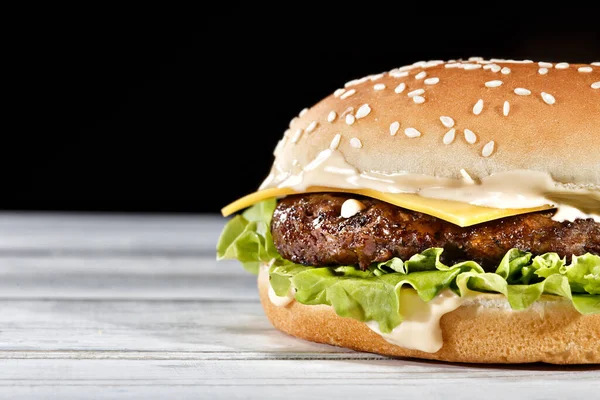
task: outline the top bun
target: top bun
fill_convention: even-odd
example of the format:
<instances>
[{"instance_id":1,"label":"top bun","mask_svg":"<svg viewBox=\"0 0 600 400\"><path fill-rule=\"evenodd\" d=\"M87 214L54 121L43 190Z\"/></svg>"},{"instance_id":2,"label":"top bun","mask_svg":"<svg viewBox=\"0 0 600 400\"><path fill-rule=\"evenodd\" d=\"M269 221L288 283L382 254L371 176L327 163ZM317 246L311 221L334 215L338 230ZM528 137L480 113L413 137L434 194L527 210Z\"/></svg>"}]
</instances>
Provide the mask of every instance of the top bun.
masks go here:
<instances>
[{"instance_id":1,"label":"top bun","mask_svg":"<svg viewBox=\"0 0 600 400\"><path fill-rule=\"evenodd\" d=\"M337 148L348 162L358 170L391 173L403 172L443 178L460 178L460 170L465 168L473 179L481 179L494 173L525 169L549 174L558 183L568 187L600 189L600 63L575 64L471 58L467 61L438 61L420 62L349 82L293 119L275 152L275 162L281 169L293 164L305 166L323 150L329 148L336 135L340 134Z\"/></svg>"}]
</instances>

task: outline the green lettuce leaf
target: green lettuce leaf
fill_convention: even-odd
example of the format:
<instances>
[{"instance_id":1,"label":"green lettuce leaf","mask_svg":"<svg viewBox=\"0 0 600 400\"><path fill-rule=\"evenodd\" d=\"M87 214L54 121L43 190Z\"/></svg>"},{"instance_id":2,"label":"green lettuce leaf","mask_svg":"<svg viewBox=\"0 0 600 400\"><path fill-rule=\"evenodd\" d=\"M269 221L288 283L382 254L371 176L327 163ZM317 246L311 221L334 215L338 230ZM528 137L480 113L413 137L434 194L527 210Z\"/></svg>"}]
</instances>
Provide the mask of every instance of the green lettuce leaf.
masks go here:
<instances>
[{"instance_id":1,"label":"green lettuce leaf","mask_svg":"<svg viewBox=\"0 0 600 400\"><path fill-rule=\"evenodd\" d=\"M574 256L570 265L564 265L560 267L561 273L564 273L575 292L586 293L598 295L600 294L600 264L598 261L598 256L587 254L578 257Z\"/></svg>"},{"instance_id":2,"label":"green lettuce leaf","mask_svg":"<svg viewBox=\"0 0 600 400\"><path fill-rule=\"evenodd\" d=\"M588 254L572 258L570 264L554 252L533 257L531 253L513 249L507 252L494 272L485 272L481 266L472 260L445 266L441 261L442 248L430 248L405 260L393 258L385 262L371 264L365 272L353 266L323 267L318 268L296 264L284 259L277 253L270 231L270 223L277 201L273 199L258 203L241 214L228 221L217 243L217 259L237 259L251 273L257 274L260 265L269 264L270 284L277 295L284 296L293 288L297 302L309 305L331 305L338 315L364 321L376 321L381 332L388 333L403 320L400 304L400 292L404 286L414 289L422 301L429 301L448 288L461 297L477 293L496 293L506 297L511 307L516 310L526 309L543 296L559 296L570 300L576 310L583 314L600 313L600 256Z\"/></svg>"},{"instance_id":3,"label":"green lettuce leaf","mask_svg":"<svg viewBox=\"0 0 600 400\"><path fill-rule=\"evenodd\" d=\"M406 273L392 273L382 274L380 269L362 271L353 267L320 268L299 266L285 261L285 263L272 265L269 271L271 284L276 294L284 296L288 291L291 284L295 290L295 299L302 304L311 305L323 304L332 306L338 315L357 319L364 322L372 320L378 321L381 332L389 332L402 321L399 301L401 288L406 285L414 288L422 300L429 301L438 295L440 291L449 288L459 274L466 269L460 265L441 271L435 270Z\"/></svg>"},{"instance_id":4,"label":"green lettuce leaf","mask_svg":"<svg viewBox=\"0 0 600 400\"><path fill-rule=\"evenodd\" d=\"M270 231L270 223L273 212L276 206L276 200L272 199L258 203L241 214L234 217L226 224L217 242L217 260L230 259L235 259L241 262L245 269L254 274L258 274L259 266L263 263L268 263L273 259L281 258L275 247Z\"/></svg>"}]
</instances>

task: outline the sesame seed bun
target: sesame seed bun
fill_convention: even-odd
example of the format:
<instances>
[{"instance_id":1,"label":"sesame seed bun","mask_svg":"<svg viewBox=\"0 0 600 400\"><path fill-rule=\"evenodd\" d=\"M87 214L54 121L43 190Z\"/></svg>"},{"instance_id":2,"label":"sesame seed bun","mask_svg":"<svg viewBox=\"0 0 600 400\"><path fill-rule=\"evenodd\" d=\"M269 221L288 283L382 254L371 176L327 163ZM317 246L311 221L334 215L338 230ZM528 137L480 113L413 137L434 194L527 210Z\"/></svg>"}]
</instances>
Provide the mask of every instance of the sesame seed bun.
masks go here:
<instances>
[{"instance_id":1,"label":"sesame seed bun","mask_svg":"<svg viewBox=\"0 0 600 400\"><path fill-rule=\"evenodd\" d=\"M474 58L467 61L438 61L422 62L351 81L296 116L276 148L274 167L261 188L290 187L314 184L329 188L361 188L364 182L388 174L378 188L393 193L393 177L416 181L415 188L432 178L483 180L495 174L509 176L502 188L518 186L517 197L532 198L560 192L574 209L597 212L600 197L600 63L576 64L502 60L485 60ZM286 306L276 306L268 298L268 279L259 279L260 298L267 316L277 329L299 338L384 355L461 362L488 363L519 363L542 362L561 364L600 363L600 315L581 315L569 301L556 296L545 295L530 308L520 311L512 310L503 295L478 294L441 318L443 347L435 353L407 349L389 342L363 322L338 316L330 306L306 306L294 300ZM528 174L509 174L523 169L550 180L548 185L529 179L518 179ZM465 194L476 193L465 202L479 200L474 186L466 186ZM583 247L596 254L598 235L589 240L594 246ZM355 251L364 253L375 252L367 244ZM490 198L501 197L503 190L490 190ZM452 181L444 195L458 191ZM508 208L506 200L500 199L498 208ZM591 205L573 201L579 195ZM489 243L481 239L477 245L483 248ZM443 179L431 179L434 188ZM307 231L316 238L312 224ZM332 229L326 238L337 235ZM585 218L583 212L575 218ZM321 252L326 246L316 247Z\"/></svg>"},{"instance_id":2,"label":"sesame seed bun","mask_svg":"<svg viewBox=\"0 0 600 400\"><path fill-rule=\"evenodd\" d=\"M570 302L549 297L539 301L525 311L511 311L505 299L501 296L483 295L443 316L440 322L443 339L443 347L434 353L406 349L388 342L362 322L357 320L338 316L332 307L320 305L303 305L295 300L284 307L274 305L269 299L268 292L269 283L265 273L258 280L260 299L267 317L276 328L290 335L310 341L394 357L404 357L454 362L481 363L523 363L542 362L556 364L600 364L600 315L582 315L573 308Z\"/></svg>"},{"instance_id":3,"label":"sesame seed bun","mask_svg":"<svg viewBox=\"0 0 600 400\"><path fill-rule=\"evenodd\" d=\"M466 168L473 179L481 179L494 173L522 169L548 173L557 183L576 188L600 189L600 64L575 64L472 59L461 62L422 62L349 82L293 119L276 153L276 160L283 166L293 161L305 166L333 142L348 162L359 170L392 173L400 171L444 178L460 178L460 170Z\"/></svg>"}]
</instances>

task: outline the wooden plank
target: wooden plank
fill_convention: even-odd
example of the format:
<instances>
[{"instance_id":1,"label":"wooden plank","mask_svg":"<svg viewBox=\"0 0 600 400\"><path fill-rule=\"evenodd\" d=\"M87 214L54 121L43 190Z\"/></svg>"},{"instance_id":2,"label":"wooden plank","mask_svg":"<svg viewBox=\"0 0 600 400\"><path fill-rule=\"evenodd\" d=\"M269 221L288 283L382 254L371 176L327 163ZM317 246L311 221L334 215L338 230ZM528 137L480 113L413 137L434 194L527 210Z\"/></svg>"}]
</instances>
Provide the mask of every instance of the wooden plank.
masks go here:
<instances>
[{"instance_id":1,"label":"wooden plank","mask_svg":"<svg viewBox=\"0 0 600 400\"><path fill-rule=\"evenodd\" d=\"M266 318L258 301L229 302L199 301L166 301L52 300L39 301L0 300L0 351L69 351L176 352L209 353L208 358L219 358L218 353L246 354L241 358L271 358L270 353L285 353L292 357L307 353L317 357L322 353L350 352L344 349L313 343L293 338L274 329ZM248 353L260 353L253 356Z\"/></svg>"},{"instance_id":2,"label":"wooden plank","mask_svg":"<svg viewBox=\"0 0 600 400\"><path fill-rule=\"evenodd\" d=\"M83 257L78 255L70 257L59 256L51 257L0 257L0 299L50 299L54 298L93 299L199 299L233 301L238 300L257 301L256 276L246 272L237 261L226 260L217 262L214 254L204 257L154 256L150 257L92 256Z\"/></svg>"},{"instance_id":3,"label":"wooden plank","mask_svg":"<svg viewBox=\"0 0 600 400\"><path fill-rule=\"evenodd\" d=\"M257 300L255 276L246 272L238 262L229 260L216 262L216 241L226 220L217 215L193 216L130 215L42 214L5 214L0 215L0 298L12 298L31 299L35 298L140 299L190 299Z\"/></svg>"},{"instance_id":4,"label":"wooden plank","mask_svg":"<svg viewBox=\"0 0 600 400\"><path fill-rule=\"evenodd\" d=\"M244 398L260 399L353 398L407 398L446 399L459 397L490 399L594 398L600 388L599 370L584 368L541 370L537 366L507 369L500 367L466 367L394 360L374 360L369 362L350 360L193 361L183 360L62 360L38 358L1 360L0 396L10 398L44 397L59 398L72 398L91 395L95 398L177 398L186 397L219 399Z\"/></svg>"},{"instance_id":5,"label":"wooden plank","mask_svg":"<svg viewBox=\"0 0 600 400\"><path fill-rule=\"evenodd\" d=\"M159 254L163 253L178 254L214 252L219 233L227 220L219 215L201 215L119 214L53 213L13 213L5 212L0 215L0 254L21 254L25 253L47 255L78 253L132 253Z\"/></svg>"}]
</instances>

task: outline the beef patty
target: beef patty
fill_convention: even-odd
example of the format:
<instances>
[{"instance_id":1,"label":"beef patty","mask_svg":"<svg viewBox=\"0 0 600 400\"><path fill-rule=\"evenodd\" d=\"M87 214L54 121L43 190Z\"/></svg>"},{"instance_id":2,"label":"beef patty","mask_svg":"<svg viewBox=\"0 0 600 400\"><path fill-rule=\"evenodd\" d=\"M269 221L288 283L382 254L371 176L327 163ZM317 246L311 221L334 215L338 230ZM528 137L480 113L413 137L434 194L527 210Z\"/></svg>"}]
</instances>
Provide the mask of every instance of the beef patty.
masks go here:
<instances>
[{"instance_id":1,"label":"beef patty","mask_svg":"<svg viewBox=\"0 0 600 400\"><path fill-rule=\"evenodd\" d=\"M271 228L276 248L284 258L299 264L314 266L357 265L364 269L373 262L382 262L396 256L404 260L430 247L444 247L443 262L449 264L465 260L473 260L479 263L488 271L494 271L507 251L513 248L538 254L554 251L561 256L581 255L588 252L600 255L600 224L591 219L579 219L572 222L560 222L552 220L553 211L545 211L514 216L466 227L461 227L429 215L404 209L379 200L346 194L325 193L288 196L279 202L274 213ZM362 202L367 208L351 217L343 218L340 214L342 204L351 197Z\"/></svg>"}]
</instances>

